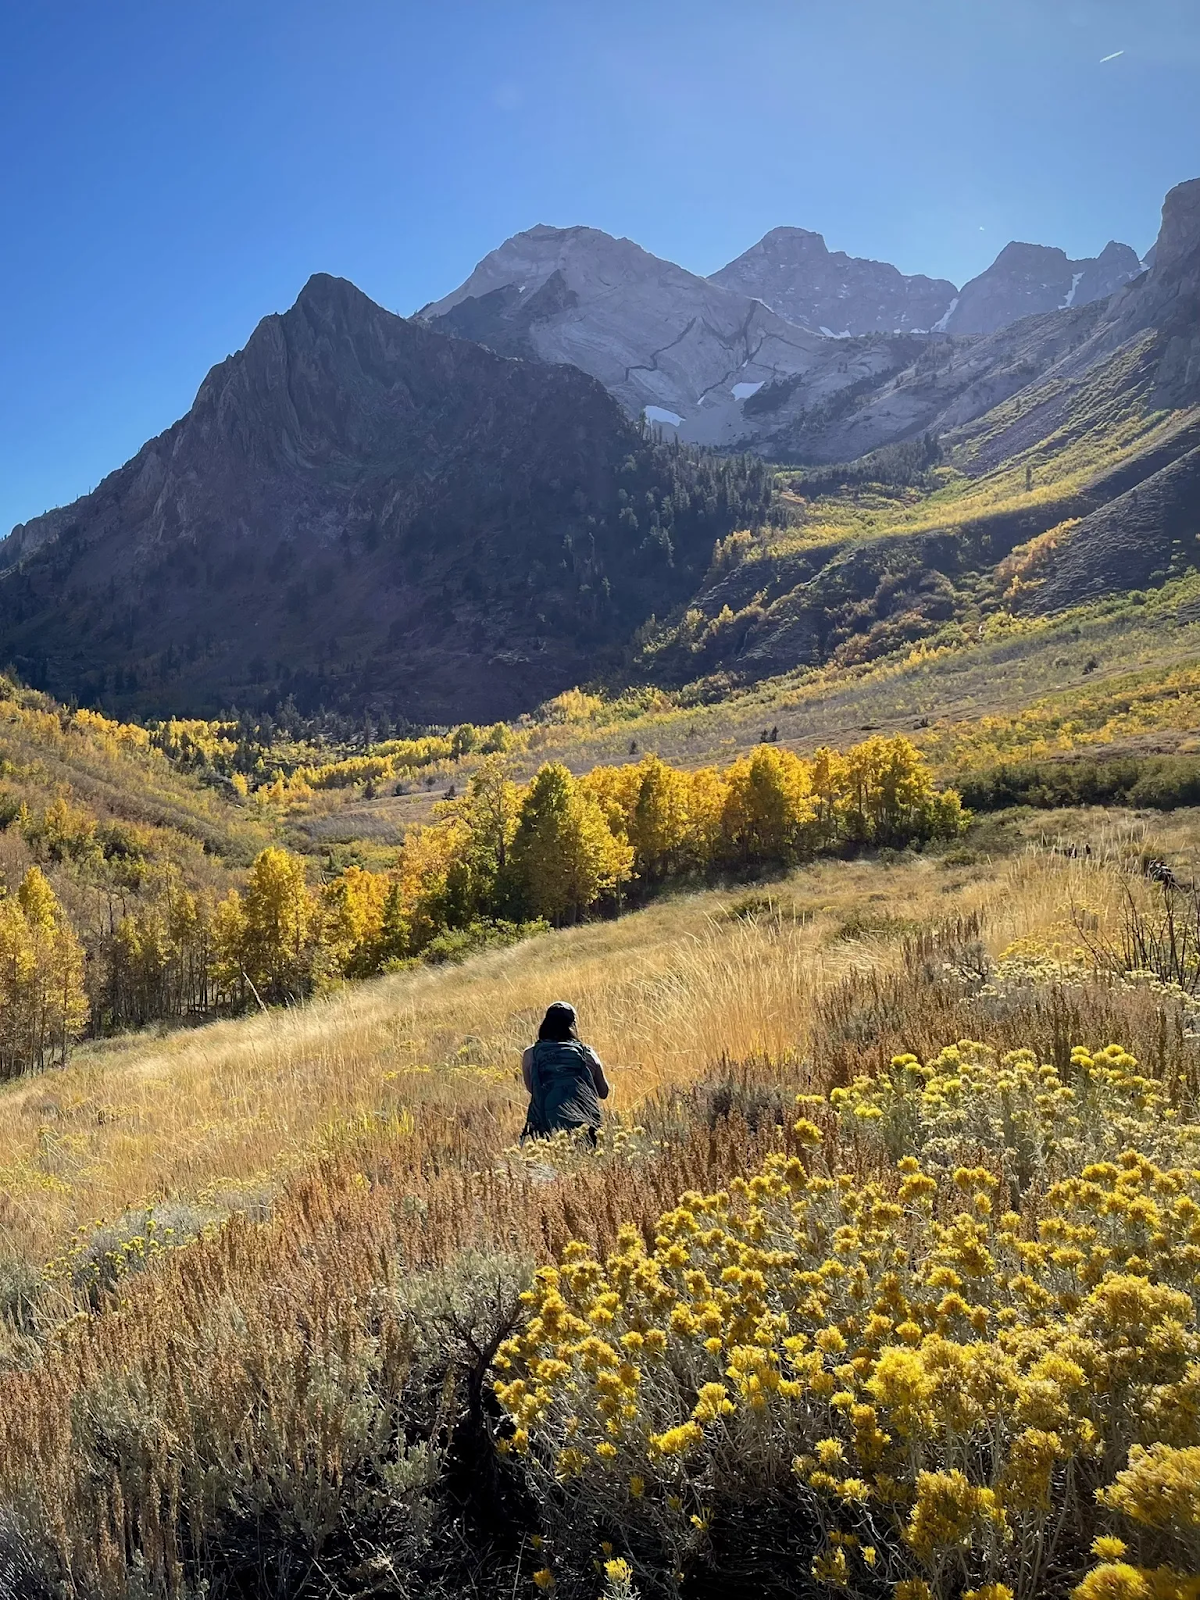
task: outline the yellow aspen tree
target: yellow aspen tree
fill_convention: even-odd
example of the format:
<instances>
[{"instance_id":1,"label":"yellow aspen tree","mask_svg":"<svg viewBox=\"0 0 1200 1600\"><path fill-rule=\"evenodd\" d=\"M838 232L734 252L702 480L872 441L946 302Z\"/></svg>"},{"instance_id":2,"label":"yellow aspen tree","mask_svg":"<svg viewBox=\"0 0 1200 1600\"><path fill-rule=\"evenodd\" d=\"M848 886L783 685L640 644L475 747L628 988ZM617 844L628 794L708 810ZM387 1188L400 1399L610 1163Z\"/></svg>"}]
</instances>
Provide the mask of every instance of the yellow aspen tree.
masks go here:
<instances>
[{"instance_id":1,"label":"yellow aspen tree","mask_svg":"<svg viewBox=\"0 0 1200 1600\"><path fill-rule=\"evenodd\" d=\"M727 775L712 767L702 767L686 775L688 782L688 833L686 845L686 863L704 870L712 865L721 852L722 826L729 788Z\"/></svg>"},{"instance_id":2,"label":"yellow aspen tree","mask_svg":"<svg viewBox=\"0 0 1200 1600\"><path fill-rule=\"evenodd\" d=\"M212 960L211 973L217 1003L240 1005L247 997L247 977L244 967L247 924L241 896L233 889L217 905L213 913L211 931Z\"/></svg>"},{"instance_id":3,"label":"yellow aspen tree","mask_svg":"<svg viewBox=\"0 0 1200 1600\"><path fill-rule=\"evenodd\" d=\"M409 946L414 953L419 951L448 926L461 924L469 895L469 875L465 864L471 836L465 822L455 811L435 824L410 830L401 849L397 865L397 879L406 916Z\"/></svg>"},{"instance_id":4,"label":"yellow aspen tree","mask_svg":"<svg viewBox=\"0 0 1200 1600\"><path fill-rule=\"evenodd\" d=\"M597 766L576 781L582 789L596 800L614 837L628 842L641 781L641 769L639 764L627 764L620 766Z\"/></svg>"},{"instance_id":5,"label":"yellow aspen tree","mask_svg":"<svg viewBox=\"0 0 1200 1600\"><path fill-rule=\"evenodd\" d=\"M29 867L17 892L17 901L31 930L50 932L61 915L61 909L50 883L37 865Z\"/></svg>"},{"instance_id":6,"label":"yellow aspen tree","mask_svg":"<svg viewBox=\"0 0 1200 1600\"><path fill-rule=\"evenodd\" d=\"M0 1078L11 1077L30 1068L29 1043L32 1031L29 1005L36 962L34 946L24 914L17 898L4 896L0 901Z\"/></svg>"},{"instance_id":7,"label":"yellow aspen tree","mask_svg":"<svg viewBox=\"0 0 1200 1600\"><path fill-rule=\"evenodd\" d=\"M679 870L689 837L691 785L685 774L667 765L655 754L645 757L636 770L639 778L632 815L628 822L627 835L634 852L634 869L638 876L656 882Z\"/></svg>"},{"instance_id":8,"label":"yellow aspen tree","mask_svg":"<svg viewBox=\"0 0 1200 1600\"><path fill-rule=\"evenodd\" d=\"M876 842L877 807L876 798L879 787L882 739L873 738L851 748L845 755L845 834L852 843Z\"/></svg>"},{"instance_id":9,"label":"yellow aspen tree","mask_svg":"<svg viewBox=\"0 0 1200 1600\"><path fill-rule=\"evenodd\" d=\"M732 857L743 862L786 862L796 859L807 841L816 813L808 765L788 749L761 745L752 755L733 764L728 773L729 786L723 821L725 838Z\"/></svg>"},{"instance_id":10,"label":"yellow aspen tree","mask_svg":"<svg viewBox=\"0 0 1200 1600\"><path fill-rule=\"evenodd\" d=\"M630 875L634 853L628 845L615 838L594 795L583 789L563 764L550 762L538 771L523 800L512 852L531 913L557 923L575 920L605 892Z\"/></svg>"},{"instance_id":11,"label":"yellow aspen tree","mask_svg":"<svg viewBox=\"0 0 1200 1600\"><path fill-rule=\"evenodd\" d=\"M835 844L841 835L846 801L847 775L846 762L840 753L826 747L820 747L814 752L810 764L811 787L815 813L814 823L816 840L821 847L827 848Z\"/></svg>"},{"instance_id":12,"label":"yellow aspen tree","mask_svg":"<svg viewBox=\"0 0 1200 1600\"><path fill-rule=\"evenodd\" d=\"M473 911L486 913L499 907L509 894L509 855L516 828L519 805L519 791L511 777L509 764L501 755L493 754L486 758L470 779L465 797L458 805L458 814L470 833L464 860L469 868L469 894Z\"/></svg>"},{"instance_id":13,"label":"yellow aspen tree","mask_svg":"<svg viewBox=\"0 0 1200 1600\"><path fill-rule=\"evenodd\" d=\"M913 743L902 735L878 742L875 791L873 805L875 836L882 843L899 843L929 837L934 819L936 794L931 774Z\"/></svg>"},{"instance_id":14,"label":"yellow aspen tree","mask_svg":"<svg viewBox=\"0 0 1200 1600\"><path fill-rule=\"evenodd\" d=\"M366 976L372 972L382 927L384 907L390 887L388 876L353 866L347 868L323 888L321 896L323 920L322 935L323 976Z\"/></svg>"},{"instance_id":15,"label":"yellow aspen tree","mask_svg":"<svg viewBox=\"0 0 1200 1600\"><path fill-rule=\"evenodd\" d=\"M304 862L284 849L269 846L258 855L251 869L242 902L245 921L243 948L246 974L265 999L282 1000L303 994L309 986L315 938L320 930L316 905L306 883Z\"/></svg>"},{"instance_id":16,"label":"yellow aspen tree","mask_svg":"<svg viewBox=\"0 0 1200 1600\"><path fill-rule=\"evenodd\" d=\"M17 904L25 922L33 962L26 970L25 992L17 1001L26 1021L26 1065L40 1069L50 1058L65 1061L71 1044L87 1024L88 1006L83 983L84 957L82 947L60 906L51 885L37 866L30 867L17 892Z\"/></svg>"}]
</instances>

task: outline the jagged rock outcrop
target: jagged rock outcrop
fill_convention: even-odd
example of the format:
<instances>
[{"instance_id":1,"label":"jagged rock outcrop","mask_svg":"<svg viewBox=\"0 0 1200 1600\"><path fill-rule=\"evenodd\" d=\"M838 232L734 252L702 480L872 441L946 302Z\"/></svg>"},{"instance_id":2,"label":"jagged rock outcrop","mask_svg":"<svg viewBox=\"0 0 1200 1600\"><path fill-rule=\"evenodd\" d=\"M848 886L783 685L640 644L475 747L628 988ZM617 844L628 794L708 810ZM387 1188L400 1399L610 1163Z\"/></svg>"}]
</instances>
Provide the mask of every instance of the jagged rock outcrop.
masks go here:
<instances>
[{"instance_id":1,"label":"jagged rock outcrop","mask_svg":"<svg viewBox=\"0 0 1200 1600\"><path fill-rule=\"evenodd\" d=\"M763 510L766 473L742 464L719 486L710 465L650 444L599 384L572 366L513 361L388 313L344 280L317 275L287 313L263 319L244 348L209 372L189 413L83 499L19 529L0 583L0 657L58 696L144 713L211 713L230 704L269 704L292 693L302 705L369 704L420 721L483 720L514 714L583 679L655 609L679 603L706 566L714 541Z\"/></svg>"},{"instance_id":2,"label":"jagged rock outcrop","mask_svg":"<svg viewBox=\"0 0 1200 1600\"><path fill-rule=\"evenodd\" d=\"M964 286L942 318L935 325L939 331L960 335L987 335L1028 316L1080 307L1109 297L1143 270L1134 249L1111 240L1098 257L1071 261L1061 249L1019 242L1008 243L988 269Z\"/></svg>"},{"instance_id":3,"label":"jagged rock outcrop","mask_svg":"<svg viewBox=\"0 0 1200 1600\"><path fill-rule=\"evenodd\" d=\"M1111 306L1106 341L1111 347L1146 330L1155 331L1156 382L1153 400L1156 405L1179 407L1200 403L1200 178L1176 185L1164 199L1160 232L1152 251L1153 263L1149 271L1127 286Z\"/></svg>"},{"instance_id":4,"label":"jagged rock outcrop","mask_svg":"<svg viewBox=\"0 0 1200 1600\"><path fill-rule=\"evenodd\" d=\"M720 286L761 300L771 309L797 325L834 336L887 332L926 332L945 315L958 290L947 280L905 275L891 264L829 251L822 235L803 228L778 227L708 280Z\"/></svg>"}]
</instances>

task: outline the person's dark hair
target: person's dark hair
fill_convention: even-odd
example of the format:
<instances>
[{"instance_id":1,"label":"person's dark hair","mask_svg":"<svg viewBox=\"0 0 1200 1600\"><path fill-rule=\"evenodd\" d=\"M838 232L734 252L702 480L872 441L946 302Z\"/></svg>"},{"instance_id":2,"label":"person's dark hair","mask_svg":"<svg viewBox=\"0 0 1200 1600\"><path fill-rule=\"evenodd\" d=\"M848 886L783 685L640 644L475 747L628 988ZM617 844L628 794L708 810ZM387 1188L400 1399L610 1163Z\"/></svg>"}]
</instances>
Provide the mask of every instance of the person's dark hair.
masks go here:
<instances>
[{"instance_id":1,"label":"person's dark hair","mask_svg":"<svg viewBox=\"0 0 1200 1600\"><path fill-rule=\"evenodd\" d=\"M538 1040L560 1042L578 1039L576 1024L576 1014L573 1006L563 1001L556 1001L549 1006L538 1031Z\"/></svg>"}]
</instances>

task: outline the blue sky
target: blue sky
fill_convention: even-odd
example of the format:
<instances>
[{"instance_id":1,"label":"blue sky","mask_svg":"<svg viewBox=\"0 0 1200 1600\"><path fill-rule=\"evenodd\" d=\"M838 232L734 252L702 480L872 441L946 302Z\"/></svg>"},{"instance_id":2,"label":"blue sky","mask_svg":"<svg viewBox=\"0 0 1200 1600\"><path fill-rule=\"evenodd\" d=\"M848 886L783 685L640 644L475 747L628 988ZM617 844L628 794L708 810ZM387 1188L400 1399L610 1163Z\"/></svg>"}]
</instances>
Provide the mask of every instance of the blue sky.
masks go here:
<instances>
[{"instance_id":1,"label":"blue sky","mask_svg":"<svg viewBox=\"0 0 1200 1600\"><path fill-rule=\"evenodd\" d=\"M383 304L406 313L452 289L506 235L539 221L600 226L703 273L714 270L777 224L818 228L831 246L963 282L1016 236L1091 255L1112 236L1147 249L1167 187L1200 172L1200 9L1195 0L448 0L435 4L387 0L11 0L0 9L0 203L4 224L0 263L0 530L86 491L187 408L207 368L244 343L260 316L287 307L312 270L345 274Z\"/></svg>"}]
</instances>

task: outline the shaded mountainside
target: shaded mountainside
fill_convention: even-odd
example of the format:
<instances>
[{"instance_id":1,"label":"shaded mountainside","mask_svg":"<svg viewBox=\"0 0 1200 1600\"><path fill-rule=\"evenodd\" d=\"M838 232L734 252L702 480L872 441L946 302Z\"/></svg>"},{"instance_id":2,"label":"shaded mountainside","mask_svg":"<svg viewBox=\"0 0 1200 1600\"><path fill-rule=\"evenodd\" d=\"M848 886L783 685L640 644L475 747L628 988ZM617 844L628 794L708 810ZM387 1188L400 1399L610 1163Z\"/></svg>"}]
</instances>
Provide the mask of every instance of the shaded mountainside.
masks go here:
<instances>
[{"instance_id":1,"label":"shaded mountainside","mask_svg":"<svg viewBox=\"0 0 1200 1600\"><path fill-rule=\"evenodd\" d=\"M317 275L286 314L263 319L245 348L209 373L190 412L75 505L17 529L6 547L14 564L0 580L0 656L49 692L142 713L208 711L227 704L271 704L291 693L300 705L373 703L391 716L430 721L507 716L591 675L647 616L684 598L707 563L715 539L766 511L769 478L757 463L709 460L646 440L599 385L574 368L512 361L385 312L345 281Z\"/></svg>"}]
</instances>

